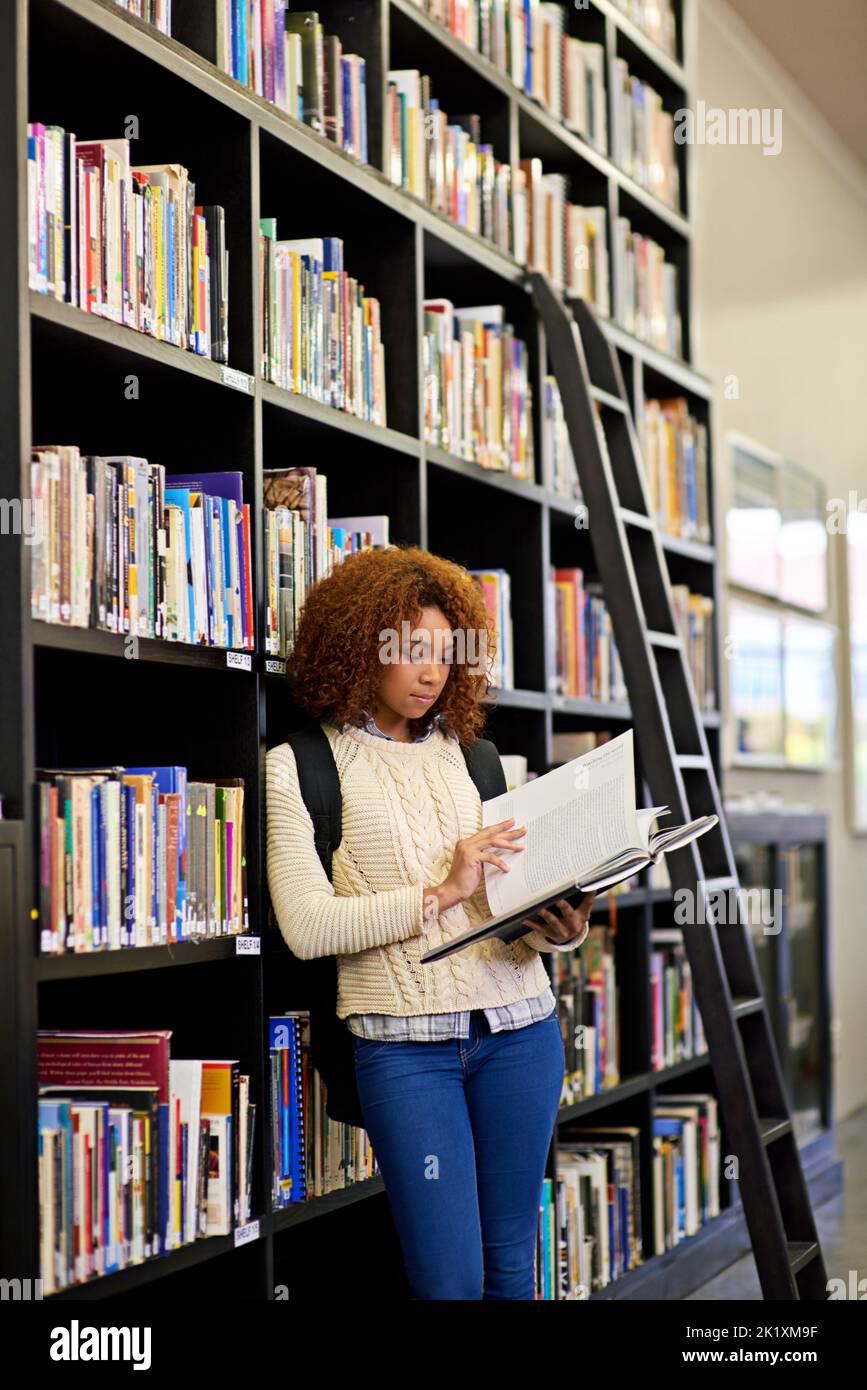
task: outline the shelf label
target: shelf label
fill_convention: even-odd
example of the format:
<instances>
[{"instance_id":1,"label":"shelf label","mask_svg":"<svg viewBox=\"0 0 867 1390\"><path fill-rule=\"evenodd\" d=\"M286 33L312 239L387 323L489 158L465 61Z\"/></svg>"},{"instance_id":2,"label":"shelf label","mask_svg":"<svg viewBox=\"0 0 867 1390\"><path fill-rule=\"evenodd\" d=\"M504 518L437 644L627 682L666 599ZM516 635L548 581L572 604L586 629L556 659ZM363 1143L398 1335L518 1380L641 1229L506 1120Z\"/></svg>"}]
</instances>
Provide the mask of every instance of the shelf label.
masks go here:
<instances>
[{"instance_id":1,"label":"shelf label","mask_svg":"<svg viewBox=\"0 0 867 1390\"><path fill-rule=\"evenodd\" d=\"M234 1245L237 1247L256 1240L259 1238L259 1219L256 1219L234 1229Z\"/></svg>"},{"instance_id":2,"label":"shelf label","mask_svg":"<svg viewBox=\"0 0 867 1390\"><path fill-rule=\"evenodd\" d=\"M248 394L253 393L253 376L226 365L222 365L221 379L223 384Z\"/></svg>"},{"instance_id":3,"label":"shelf label","mask_svg":"<svg viewBox=\"0 0 867 1390\"><path fill-rule=\"evenodd\" d=\"M275 659L266 659L265 664L265 674L285 675L286 666L285 660Z\"/></svg>"},{"instance_id":4,"label":"shelf label","mask_svg":"<svg viewBox=\"0 0 867 1390\"><path fill-rule=\"evenodd\" d=\"M241 955L246 954L260 956L260 945L261 939L258 935L240 934L236 938L236 955Z\"/></svg>"},{"instance_id":5,"label":"shelf label","mask_svg":"<svg viewBox=\"0 0 867 1390\"><path fill-rule=\"evenodd\" d=\"M252 671L252 658L250 653L231 651L227 651L226 656L227 667L248 671Z\"/></svg>"}]
</instances>

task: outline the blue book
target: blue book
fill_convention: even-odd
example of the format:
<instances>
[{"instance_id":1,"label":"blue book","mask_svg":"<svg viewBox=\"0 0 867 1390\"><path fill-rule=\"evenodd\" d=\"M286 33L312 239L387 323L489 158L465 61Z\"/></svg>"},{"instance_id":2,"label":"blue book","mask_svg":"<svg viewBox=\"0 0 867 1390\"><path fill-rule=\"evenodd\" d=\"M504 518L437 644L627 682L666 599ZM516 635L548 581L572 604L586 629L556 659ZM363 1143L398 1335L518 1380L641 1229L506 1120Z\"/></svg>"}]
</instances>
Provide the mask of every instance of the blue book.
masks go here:
<instances>
[{"instance_id":1,"label":"blue book","mask_svg":"<svg viewBox=\"0 0 867 1390\"><path fill-rule=\"evenodd\" d=\"M247 640L251 622L246 610L246 584L245 579L247 563L245 537L243 522L243 474L239 471L211 472L202 471L197 473L174 473L166 476L166 487L200 491L206 496L231 500L237 509L238 571L238 583L236 587L236 600L239 604L242 617L242 635L230 632L229 647L240 645ZM230 549L231 545L231 531L228 506L224 504L223 517L223 553L224 577L227 588L231 581Z\"/></svg>"},{"instance_id":2,"label":"blue book","mask_svg":"<svg viewBox=\"0 0 867 1390\"><path fill-rule=\"evenodd\" d=\"M121 790L126 806L127 860L126 893L123 904L123 923L121 939L124 947L135 947L135 930L137 918L136 877L136 853L135 789L130 784L124 784Z\"/></svg>"},{"instance_id":3,"label":"blue book","mask_svg":"<svg viewBox=\"0 0 867 1390\"><path fill-rule=\"evenodd\" d=\"M359 94L360 116L360 160L367 164L368 160L367 106L366 101L366 60L359 56Z\"/></svg>"},{"instance_id":4,"label":"blue book","mask_svg":"<svg viewBox=\"0 0 867 1390\"><path fill-rule=\"evenodd\" d=\"M154 779L155 795L177 793L179 797L177 867L177 884L175 926L175 934L178 941L186 940L187 862L188 828L187 768L175 765L157 766L127 767L126 772L138 775L151 775Z\"/></svg>"},{"instance_id":5,"label":"blue book","mask_svg":"<svg viewBox=\"0 0 867 1390\"><path fill-rule=\"evenodd\" d=\"M682 1147L678 1147L675 1153L675 1181L677 1234L678 1240L683 1239L686 1233L685 1188L685 1179ZM677 1139L682 1144L683 1126L684 1122L675 1117L655 1116L653 1118L653 1136Z\"/></svg>"}]
</instances>

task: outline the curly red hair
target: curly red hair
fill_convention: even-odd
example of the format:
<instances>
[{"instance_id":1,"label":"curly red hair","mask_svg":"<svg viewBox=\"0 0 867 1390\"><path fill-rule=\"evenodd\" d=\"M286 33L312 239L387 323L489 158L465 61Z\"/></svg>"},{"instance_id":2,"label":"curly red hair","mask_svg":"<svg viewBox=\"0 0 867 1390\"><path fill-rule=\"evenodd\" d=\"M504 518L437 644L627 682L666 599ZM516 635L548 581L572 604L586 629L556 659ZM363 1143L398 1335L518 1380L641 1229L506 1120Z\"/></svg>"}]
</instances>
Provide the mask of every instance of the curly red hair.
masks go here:
<instances>
[{"instance_id":1,"label":"curly red hair","mask_svg":"<svg viewBox=\"0 0 867 1390\"><path fill-rule=\"evenodd\" d=\"M316 720L326 718L340 727L347 722L358 723L365 709L372 709L382 673L380 633L386 628L401 633L404 619L415 626L424 607L439 607L454 632L484 634L488 672L497 637L479 585L464 567L414 545L396 545L357 552L336 565L330 575L313 584L303 605L296 640L285 669L296 705ZM408 724L412 737L423 731L434 713L441 713L443 723L468 745L481 735L487 713L478 702L490 686L490 678L466 661L453 663L436 705Z\"/></svg>"}]
</instances>

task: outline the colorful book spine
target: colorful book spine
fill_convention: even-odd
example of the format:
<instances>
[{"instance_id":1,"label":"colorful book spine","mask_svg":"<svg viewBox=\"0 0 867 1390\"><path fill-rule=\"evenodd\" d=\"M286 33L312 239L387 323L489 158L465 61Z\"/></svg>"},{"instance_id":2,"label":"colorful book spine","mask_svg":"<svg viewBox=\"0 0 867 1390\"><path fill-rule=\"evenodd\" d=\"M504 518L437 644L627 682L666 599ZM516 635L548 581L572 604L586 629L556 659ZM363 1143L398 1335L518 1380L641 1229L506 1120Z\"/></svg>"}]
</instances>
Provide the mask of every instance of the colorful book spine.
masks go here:
<instances>
[{"instance_id":1,"label":"colorful book spine","mask_svg":"<svg viewBox=\"0 0 867 1390\"><path fill-rule=\"evenodd\" d=\"M674 136L674 116L663 107L662 97L654 88L631 73L625 60L616 56L611 66L612 160L642 187L673 210L679 208L680 184Z\"/></svg>"},{"instance_id":2,"label":"colorful book spine","mask_svg":"<svg viewBox=\"0 0 867 1390\"><path fill-rule=\"evenodd\" d=\"M691 415L686 397L668 399L647 399L638 422L638 430L651 507L660 528L666 534L707 544L712 541L708 478L708 438L706 426Z\"/></svg>"},{"instance_id":3,"label":"colorful book spine","mask_svg":"<svg viewBox=\"0 0 867 1390\"><path fill-rule=\"evenodd\" d=\"M216 65L246 88L329 139L346 154L363 163L368 162L367 125L366 62L361 55L343 52L340 36L327 34L316 11L292 12L286 0L216 0Z\"/></svg>"},{"instance_id":4,"label":"colorful book spine","mask_svg":"<svg viewBox=\"0 0 867 1390\"><path fill-rule=\"evenodd\" d=\"M392 182L475 234L485 237L506 254L516 254L512 166L496 159L492 146L482 142L481 121L477 115L459 116L451 120L432 94L431 79L415 70L394 70L388 73L386 116L388 143L386 169Z\"/></svg>"},{"instance_id":5,"label":"colorful book spine","mask_svg":"<svg viewBox=\"0 0 867 1390\"><path fill-rule=\"evenodd\" d=\"M529 481L535 481L533 403L528 346L515 336L501 306L456 309L449 300L426 300L424 305L425 327L423 346L425 393L425 437L427 442L457 456Z\"/></svg>"},{"instance_id":6,"label":"colorful book spine","mask_svg":"<svg viewBox=\"0 0 867 1390\"><path fill-rule=\"evenodd\" d=\"M574 568L551 569L556 637L555 656L555 692L566 696L603 702L626 701L627 692L612 623L598 584L586 584L582 569Z\"/></svg>"},{"instance_id":7,"label":"colorful book spine","mask_svg":"<svg viewBox=\"0 0 867 1390\"><path fill-rule=\"evenodd\" d=\"M666 260L663 248L650 238L633 232L628 219L620 217L615 219L613 238L614 300L614 318L626 331L672 357L682 356L682 332L679 302L679 280L677 266Z\"/></svg>"},{"instance_id":8,"label":"colorful book spine","mask_svg":"<svg viewBox=\"0 0 867 1390\"><path fill-rule=\"evenodd\" d=\"M37 786L40 946L43 954L83 953L177 943L196 938L236 934L249 930L244 828L244 790L242 781L190 782L185 767L112 767L92 769L37 769Z\"/></svg>"},{"instance_id":9,"label":"colorful book spine","mask_svg":"<svg viewBox=\"0 0 867 1390\"><path fill-rule=\"evenodd\" d=\"M161 640L253 650L255 637L249 504L244 502L241 472L166 475L163 465L125 456L85 457L74 444L34 448L31 466L31 497L38 508L32 555L31 614L43 621Z\"/></svg>"},{"instance_id":10,"label":"colorful book spine","mask_svg":"<svg viewBox=\"0 0 867 1390\"><path fill-rule=\"evenodd\" d=\"M195 187L186 169L178 164L131 166L129 139L83 141L59 127L30 123L27 143L29 288L205 357L228 361L228 262L224 233L219 243L214 231L223 220L223 208L195 206Z\"/></svg>"},{"instance_id":11,"label":"colorful book spine","mask_svg":"<svg viewBox=\"0 0 867 1390\"><path fill-rule=\"evenodd\" d=\"M367 1132L362 1129L332 1120L326 1112L326 1089L312 1061L310 1015L305 1009L269 1017L269 1047L272 1126L272 1206L275 1210L345 1189L380 1172Z\"/></svg>"},{"instance_id":12,"label":"colorful book spine","mask_svg":"<svg viewBox=\"0 0 867 1390\"><path fill-rule=\"evenodd\" d=\"M38 1032L38 1131L41 1277L45 1294L89 1282L210 1236L227 1234L250 1219L257 1104L250 1096L250 1076L241 1073L239 1060L174 1059L170 1056L171 1030L107 1032L44 1030Z\"/></svg>"},{"instance_id":13,"label":"colorful book spine","mask_svg":"<svg viewBox=\"0 0 867 1390\"><path fill-rule=\"evenodd\" d=\"M468 570L475 579L481 589L488 617L493 627L496 649L493 654L487 653L482 664L486 667L491 685L494 689L509 690L514 689L514 651L511 603L511 575L503 569Z\"/></svg>"},{"instance_id":14,"label":"colorful book spine","mask_svg":"<svg viewBox=\"0 0 867 1390\"><path fill-rule=\"evenodd\" d=\"M260 222L259 249L259 288L262 307L262 336L260 346L260 370L263 377L276 385L381 426L387 423L384 345L381 332L380 300L366 295L362 284L344 271L343 240L332 237L287 241L277 240L275 219L267 218Z\"/></svg>"},{"instance_id":15,"label":"colorful book spine","mask_svg":"<svg viewBox=\"0 0 867 1390\"><path fill-rule=\"evenodd\" d=\"M139 19L149 23L161 33L170 36L172 32L172 0L115 0L116 4L123 10Z\"/></svg>"}]
</instances>

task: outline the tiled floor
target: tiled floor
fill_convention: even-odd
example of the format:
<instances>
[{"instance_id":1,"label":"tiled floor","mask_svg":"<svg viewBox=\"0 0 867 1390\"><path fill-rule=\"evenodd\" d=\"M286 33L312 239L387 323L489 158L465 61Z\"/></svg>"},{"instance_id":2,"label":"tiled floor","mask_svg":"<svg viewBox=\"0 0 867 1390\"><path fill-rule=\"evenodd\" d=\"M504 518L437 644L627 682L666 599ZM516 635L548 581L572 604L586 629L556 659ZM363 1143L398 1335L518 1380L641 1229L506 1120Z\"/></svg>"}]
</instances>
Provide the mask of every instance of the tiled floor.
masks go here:
<instances>
[{"instance_id":1,"label":"tiled floor","mask_svg":"<svg viewBox=\"0 0 867 1390\"><path fill-rule=\"evenodd\" d=\"M828 1276L849 1279L849 1271L856 1270L858 1279L867 1278L867 1108L837 1126L838 1152L844 1164L844 1187L840 1195L816 1209L816 1222ZM752 1255L747 1255L688 1297L693 1300L761 1300L761 1292Z\"/></svg>"}]
</instances>

